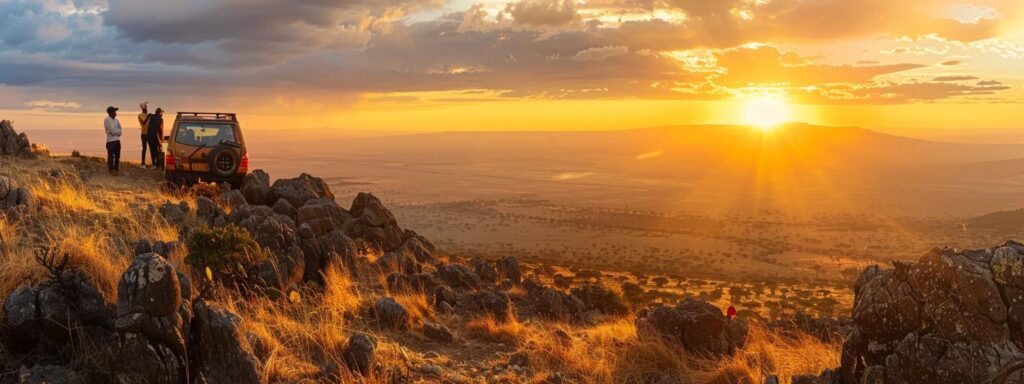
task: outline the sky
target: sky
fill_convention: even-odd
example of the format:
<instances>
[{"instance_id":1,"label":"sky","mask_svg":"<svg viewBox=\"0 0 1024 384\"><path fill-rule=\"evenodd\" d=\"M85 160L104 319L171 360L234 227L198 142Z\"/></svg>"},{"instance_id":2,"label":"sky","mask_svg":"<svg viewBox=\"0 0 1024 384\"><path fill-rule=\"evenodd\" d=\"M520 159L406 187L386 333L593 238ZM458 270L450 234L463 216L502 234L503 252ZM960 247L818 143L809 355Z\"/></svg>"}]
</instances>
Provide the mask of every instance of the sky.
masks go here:
<instances>
[{"instance_id":1,"label":"sky","mask_svg":"<svg viewBox=\"0 0 1024 384\"><path fill-rule=\"evenodd\" d=\"M1024 123L1024 8L1017 0L553 0L474 1L458 0L195 0L165 1L109 0L0 0L0 118L14 120L19 127L92 129L101 124L107 104L132 113L143 99L168 110L237 111L245 123L260 129L318 129L388 131L624 129L649 126L752 123L767 109L785 110L776 119L840 126L853 125L918 135L985 132L996 137L1020 138Z\"/></svg>"}]
</instances>

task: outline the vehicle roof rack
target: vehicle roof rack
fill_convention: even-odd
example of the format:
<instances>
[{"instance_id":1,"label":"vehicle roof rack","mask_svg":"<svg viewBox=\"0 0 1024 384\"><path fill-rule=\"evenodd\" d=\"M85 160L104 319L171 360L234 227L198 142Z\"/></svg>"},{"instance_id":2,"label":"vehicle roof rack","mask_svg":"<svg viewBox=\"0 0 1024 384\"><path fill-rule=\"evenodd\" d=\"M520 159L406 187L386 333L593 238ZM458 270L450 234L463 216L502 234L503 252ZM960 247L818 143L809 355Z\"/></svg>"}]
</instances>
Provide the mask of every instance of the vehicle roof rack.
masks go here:
<instances>
[{"instance_id":1,"label":"vehicle roof rack","mask_svg":"<svg viewBox=\"0 0 1024 384\"><path fill-rule=\"evenodd\" d=\"M197 119L222 120L227 120L237 122L236 113L201 112L177 112L177 118L183 118L181 117Z\"/></svg>"}]
</instances>

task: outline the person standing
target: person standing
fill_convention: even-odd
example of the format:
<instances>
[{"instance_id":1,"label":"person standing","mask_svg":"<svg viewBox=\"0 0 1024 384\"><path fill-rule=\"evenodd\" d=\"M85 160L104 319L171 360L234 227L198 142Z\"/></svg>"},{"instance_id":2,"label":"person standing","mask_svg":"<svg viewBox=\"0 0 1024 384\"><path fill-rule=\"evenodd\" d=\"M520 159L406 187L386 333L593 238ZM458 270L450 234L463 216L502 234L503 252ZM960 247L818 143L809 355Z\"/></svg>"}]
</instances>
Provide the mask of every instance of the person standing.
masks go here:
<instances>
[{"instance_id":1,"label":"person standing","mask_svg":"<svg viewBox=\"0 0 1024 384\"><path fill-rule=\"evenodd\" d=\"M147 140L152 159L153 166L157 168L163 168L163 163L161 158L162 152L161 144L163 136L163 111L161 108L157 108L154 114L149 117L147 133Z\"/></svg>"},{"instance_id":2,"label":"person standing","mask_svg":"<svg viewBox=\"0 0 1024 384\"><path fill-rule=\"evenodd\" d=\"M146 164L146 155L148 144L148 137L147 133L150 116L148 113L148 101L140 103L141 112L138 116L141 132L141 163L140 168L145 169L149 168ZM158 164L153 163L153 167Z\"/></svg>"},{"instance_id":3,"label":"person standing","mask_svg":"<svg viewBox=\"0 0 1024 384\"><path fill-rule=\"evenodd\" d=\"M120 123L117 118L117 114L118 108L109 105L106 111L108 115L104 122L104 126L107 139L106 143L108 172L113 176L117 175L119 171L119 167L121 151L121 145L120 138L122 134L122 128Z\"/></svg>"}]
</instances>

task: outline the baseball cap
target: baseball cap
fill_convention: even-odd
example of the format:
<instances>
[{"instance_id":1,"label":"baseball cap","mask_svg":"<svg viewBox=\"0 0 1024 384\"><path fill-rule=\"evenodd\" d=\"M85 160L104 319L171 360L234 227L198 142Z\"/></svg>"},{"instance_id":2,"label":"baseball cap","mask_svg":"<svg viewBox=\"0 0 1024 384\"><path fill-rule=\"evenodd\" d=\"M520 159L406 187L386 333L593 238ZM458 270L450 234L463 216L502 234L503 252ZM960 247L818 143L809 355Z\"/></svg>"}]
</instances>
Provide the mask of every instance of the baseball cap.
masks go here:
<instances>
[{"instance_id":1,"label":"baseball cap","mask_svg":"<svg viewBox=\"0 0 1024 384\"><path fill-rule=\"evenodd\" d=\"M113 111L117 111L119 108L112 106L108 106L106 110L108 114L109 113Z\"/></svg>"}]
</instances>

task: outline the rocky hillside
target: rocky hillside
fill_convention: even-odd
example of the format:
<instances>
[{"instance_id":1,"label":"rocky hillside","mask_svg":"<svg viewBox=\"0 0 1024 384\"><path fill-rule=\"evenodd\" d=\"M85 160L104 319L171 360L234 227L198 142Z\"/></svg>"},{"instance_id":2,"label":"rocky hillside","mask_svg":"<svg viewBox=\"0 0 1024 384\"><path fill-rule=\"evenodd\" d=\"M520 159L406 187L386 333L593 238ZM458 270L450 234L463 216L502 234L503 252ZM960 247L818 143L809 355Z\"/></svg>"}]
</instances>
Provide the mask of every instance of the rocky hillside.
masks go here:
<instances>
[{"instance_id":1,"label":"rocky hillside","mask_svg":"<svg viewBox=\"0 0 1024 384\"><path fill-rule=\"evenodd\" d=\"M252 172L237 191L204 184L186 189L167 189L157 173L129 166L125 177L107 176L99 159L22 154L0 157L0 208L0 297L4 297L0 335L0 382L41 383L412 383L877 383L1022 381L1016 369L1022 360L1018 306L1024 283L1024 246L1012 242L993 249L974 251L936 250L914 263L897 263L894 269L868 268L856 283L856 301L850 321L796 317L790 322L766 324L745 317L727 318L721 309L695 298L646 301L642 292L623 292L598 270L570 279L553 273L551 267L521 263L513 254L496 260L465 259L436 248L430 240L401 225L378 197L362 192L344 207L323 180L310 175L274 180L263 171Z\"/></svg>"}]
</instances>

